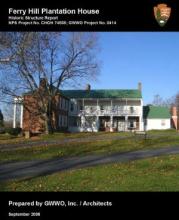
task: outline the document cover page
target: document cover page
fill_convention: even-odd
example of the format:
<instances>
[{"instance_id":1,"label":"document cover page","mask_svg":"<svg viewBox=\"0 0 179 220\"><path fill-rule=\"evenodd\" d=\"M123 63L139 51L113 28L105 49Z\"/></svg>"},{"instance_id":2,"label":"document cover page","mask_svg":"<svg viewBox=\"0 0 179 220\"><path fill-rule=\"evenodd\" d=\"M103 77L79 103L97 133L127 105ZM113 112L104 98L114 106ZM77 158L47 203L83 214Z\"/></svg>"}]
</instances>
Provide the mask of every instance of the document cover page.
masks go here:
<instances>
[{"instance_id":1,"label":"document cover page","mask_svg":"<svg viewBox=\"0 0 179 220\"><path fill-rule=\"evenodd\" d=\"M153 218L155 210L163 213L170 212L170 216L175 213L169 210L170 204L174 209L179 189L179 31L179 5L177 0L133 1L128 0L115 2L60 2L34 3L29 1L21 3L16 2L1 4L0 11L0 190L0 219L62 219L68 217L94 217L95 213L120 217L131 218L149 216Z\"/></svg>"}]
</instances>

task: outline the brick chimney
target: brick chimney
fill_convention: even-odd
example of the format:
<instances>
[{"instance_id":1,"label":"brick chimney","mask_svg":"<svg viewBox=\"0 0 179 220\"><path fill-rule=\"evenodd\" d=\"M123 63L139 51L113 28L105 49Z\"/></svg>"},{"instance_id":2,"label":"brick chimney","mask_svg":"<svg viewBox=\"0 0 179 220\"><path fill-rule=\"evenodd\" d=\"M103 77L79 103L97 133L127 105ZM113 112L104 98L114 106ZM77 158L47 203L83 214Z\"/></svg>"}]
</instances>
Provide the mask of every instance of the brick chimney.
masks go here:
<instances>
[{"instance_id":1,"label":"brick chimney","mask_svg":"<svg viewBox=\"0 0 179 220\"><path fill-rule=\"evenodd\" d=\"M92 85L88 84L86 86L86 91L90 91L91 90L91 86Z\"/></svg>"},{"instance_id":2,"label":"brick chimney","mask_svg":"<svg viewBox=\"0 0 179 220\"><path fill-rule=\"evenodd\" d=\"M177 131L179 126L177 112L177 110L176 106L172 106L171 109L171 116L172 116L171 120L173 128L175 128Z\"/></svg>"},{"instance_id":3,"label":"brick chimney","mask_svg":"<svg viewBox=\"0 0 179 220\"><path fill-rule=\"evenodd\" d=\"M176 106L172 106L171 108L171 112L172 116L177 116L177 110Z\"/></svg>"},{"instance_id":4,"label":"brick chimney","mask_svg":"<svg viewBox=\"0 0 179 220\"><path fill-rule=\"evenodd\" d=\"M138 89L141 93L142 91L142 83L140 81L138 84Z\"/></svg>"}]
</instances>

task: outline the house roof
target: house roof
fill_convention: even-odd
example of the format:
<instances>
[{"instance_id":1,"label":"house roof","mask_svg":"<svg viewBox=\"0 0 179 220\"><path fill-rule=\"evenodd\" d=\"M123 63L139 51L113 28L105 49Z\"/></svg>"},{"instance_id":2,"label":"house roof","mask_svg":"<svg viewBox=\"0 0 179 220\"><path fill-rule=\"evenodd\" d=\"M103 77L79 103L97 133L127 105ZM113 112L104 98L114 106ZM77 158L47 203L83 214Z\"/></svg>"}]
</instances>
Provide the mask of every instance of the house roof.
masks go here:
<instances>
[{"instance_id":1,"label":"house roof","mask_svg":"<svg viewBox=\"0 0 179 220\"><path fill-rule=\"evenodd\" d=\"M83 90L62 90L61 93L65 96L69 97L70 98L105 98L142 98L142 96L141 91L137 90L128 90L110 89L105 89L101 90L89 90L91 91Z\"/></svg>"},{"instance_id":2,"label":"house roof","mask_svg":"<svg viewBox=\"0 0 179 220\"><path fill-rule=\"evenodd\" d=\"M22 94L22 96L26 96L31 95L36 93L34 92L38 91L36 90L32 91L29 91ZM57 95L60 95L68 99L70 98L66 96L59 90L57 91ZM53 88L54 89L55 89L54 85Z\"/></svg>"},{"instance_id":3,"label":"house roof","mask_svg":"<svg viewBox=\"0 0 179 220\"><path fill-rule=\"evenodd\" d=\"M143 109L143 114L144 118L151 119L166 119L171 117L170 111L168 107L158 106L144 106Z\"/></svg>"}]
</instances>

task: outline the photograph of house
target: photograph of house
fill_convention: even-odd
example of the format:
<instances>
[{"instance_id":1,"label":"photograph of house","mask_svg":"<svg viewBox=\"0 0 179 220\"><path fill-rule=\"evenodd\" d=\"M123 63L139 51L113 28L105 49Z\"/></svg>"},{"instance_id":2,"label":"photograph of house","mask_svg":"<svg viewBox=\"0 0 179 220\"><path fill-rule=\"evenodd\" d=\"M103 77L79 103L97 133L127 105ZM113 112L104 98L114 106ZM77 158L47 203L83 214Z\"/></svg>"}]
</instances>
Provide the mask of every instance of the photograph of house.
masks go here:
<instances>
[{"instance_id":1,"label":"photograph of house","mask_svg":"<svg viewBox=\"0 0 179 220\"><path fill-rule=\"evenodd\" d=\"M0 65L3 71L0 71L0 86L2 109L0 137L0 191L121 191L167 191L178 190L179 138L178 130L179 126L179 105L178 80L178 54L179 46L177 33L99 33L99 43L95 34L86 32L82 33L32 32L18 33L14 32L0 35L6 39L10 39L4 50L0 50L2 58L11 55L9 60L5 59ZM102 48L99 56L97 48L98 43Z\"/></svg>"},{"instance_id":2,"label":"photograph of house","mask_svg":"<svg viewBox=\"0 0 179 220\"><path fill-rule=\"evenodd\" d=\"M142 89L142 84L138 82L138 88L125 90L116 89L92 90L90 85L88 84L84 90L65 90L59 91L59 93L56 97L53 104L53 129L57 131L82 132L92 132L105 131L110 132L135 131L169 129L173 127L173 117L177 118L177 116L171 115L169 107L155 106L150 105L148 106L143 106ZM25 131L29 131L32 133L41 133L45 131L44 121L41 116L40 112L38 112L38 97L27 93L22 98L23 101L18 103L14 102L14 127L16 127L16 105L21 105L21 111L20 116L21 118L21 128ZM43 85L44 79L42 79L40 83L39 89L43 89ZM23 108L23 103L25 104L26 108Z\"/></svg>"},{"instance_id":3,"label":"photograph of house","mask_svg":"<svg viewBox=\"0 0 179 220\"><path fill-rule=\"evenodd\" d=\"M119 216L123 211L126 218L129 213L139 216L143 211L151 214L153 210L160 210L160 215L164 208L169 209L169 204L172 208L175 200L160 198L156 192L179 192L179 31L179 5L174 1L143 1L138 4L136 1L121 3L107 2L107 7L102 3L93 5L89 2L69 4L65 1L54 4L50 1L44 5L29 3L25 6L21 4L11 4L7 1L9 5L1 4L0 39L0 198L0 220L8 219L12 217L34 217L50 219L53 215L60 219L63 213L65 217L72 216L81 209L94 215L93 209L108 213L116 209ZM146 192L143 199L140 192ZM158 204L163 208L159 209Z\"/></svg>"},{"instance_id":4,"label":"photograph of house","mask_svg":"<svg viewBox=\"0 0 179 220\"><path fill-rule=\"evenodd\" d=\"M89 84L85 90L63 90L62 92L65 96L70 98L69 119L69 131L76 131L74 132L83 131L128 131L133 129L138 130L143 130L142 124L143 114L142 110L143 106L142 96L141 91L141 84L139 84L139 89L134 89L122 90L118 89L92 90Z\"/></svg>"}]
</instances>

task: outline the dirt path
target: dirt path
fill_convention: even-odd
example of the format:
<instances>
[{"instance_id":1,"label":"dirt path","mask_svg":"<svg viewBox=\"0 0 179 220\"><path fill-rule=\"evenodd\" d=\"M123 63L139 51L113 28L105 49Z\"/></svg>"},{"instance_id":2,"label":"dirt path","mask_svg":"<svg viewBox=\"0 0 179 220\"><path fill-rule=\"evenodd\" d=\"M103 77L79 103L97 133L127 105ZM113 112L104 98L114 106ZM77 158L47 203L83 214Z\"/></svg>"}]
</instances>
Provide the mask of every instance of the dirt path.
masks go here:
<instances>
[{"instance_id":1,"label":"dirt path","mask_svg":"<svg viewBox=\"0 0 179 220\"><path fill-rule=\"evenodd\" d=\"M179 146L172 146L170 147L166 147L161 149L149 150L142 150L123 153L116 153L109 155L92 155L80 157L58 158L43 160L22 161L20 162L6 163L0 164L0 181L5 181L15 179L23 178L27 179L46 175L51 174L62 171L67 170L80 168L94 166L102 164L106 164L120 162L126 162L140 159L153 157L162 155L177 154L179 153Z\"/></svg>"}]
</instances>

